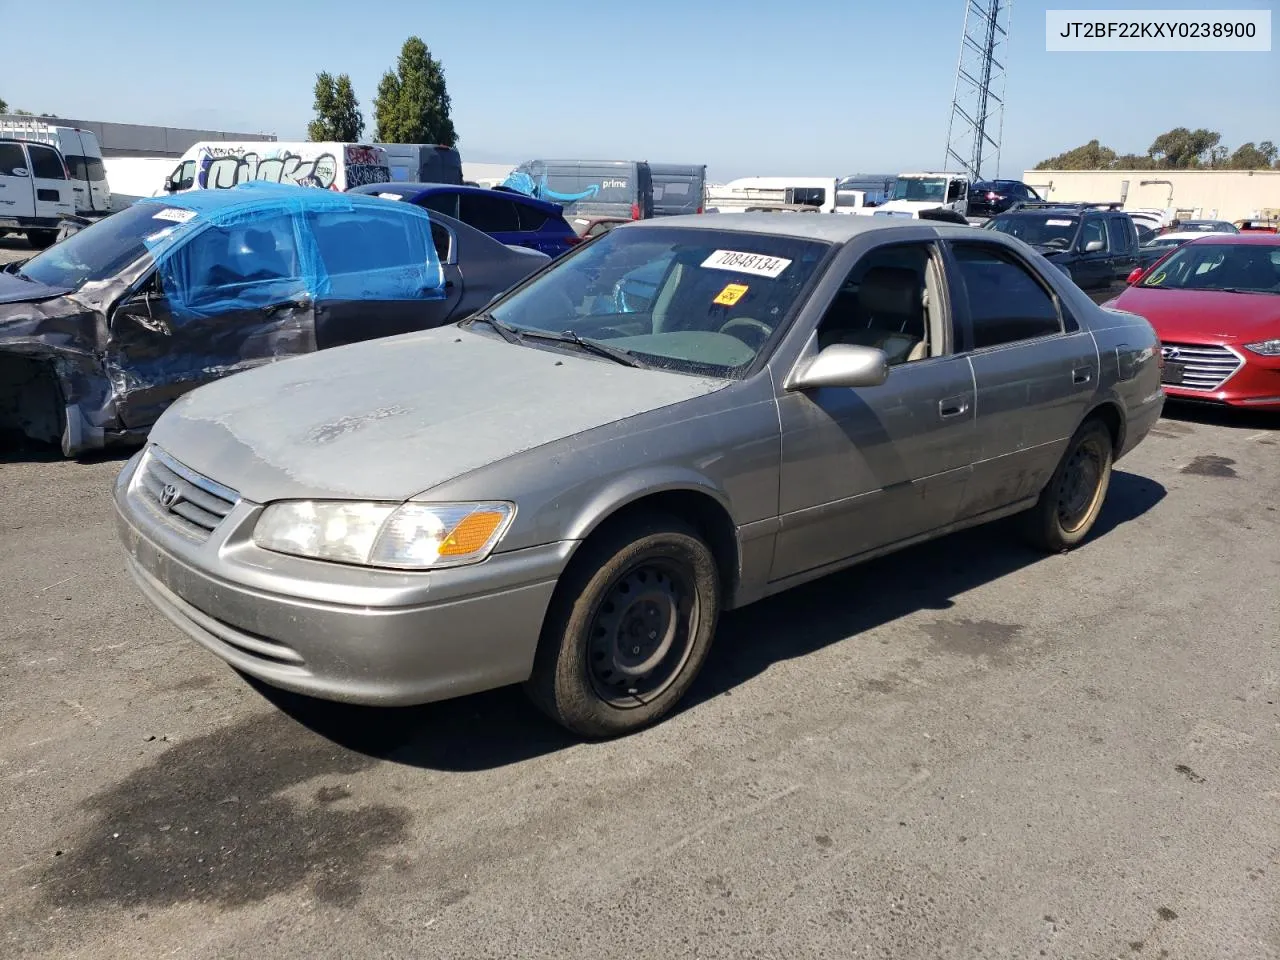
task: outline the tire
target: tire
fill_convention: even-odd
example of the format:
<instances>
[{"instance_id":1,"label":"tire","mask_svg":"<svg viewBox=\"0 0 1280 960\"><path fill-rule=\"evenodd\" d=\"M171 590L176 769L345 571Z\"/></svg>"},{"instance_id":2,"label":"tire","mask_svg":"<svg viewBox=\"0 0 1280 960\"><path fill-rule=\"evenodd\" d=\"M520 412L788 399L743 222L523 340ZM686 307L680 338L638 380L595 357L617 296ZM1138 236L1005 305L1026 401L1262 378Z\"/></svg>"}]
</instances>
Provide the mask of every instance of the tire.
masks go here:
<instances>
[{"instance_id":1,"label":"tire","mask_svg":"<svg viewBox=\"0 0 1280 960\"><path fill-rule=\"evenodd\" d=\"M1035 506L1024 515L1026 535L1034 545L1051 553L1061 553L1076 547L1088 537L1104 504L1111 476L1114 457L1114 440L1109 429L1099 420L1091 419L1084 422L1071 439L1058 466Z\"/></svg>"},{"instance_id":2,"label":"tire","mask_svg":"<svg viewBox=\"0 0 1280 960\"><path fill-rule=\"evenodd\" d=\"M720 578L716 560L707 544L689 524L672 516L649 513L600 531L582 546L559 583L542 629L532 674L524 689L535 705L572 732L594 738L617 736L645 728L669 712L688 690L706 658L716 627L720 605Z\"/></svg>"},{"instance_id":3,"label":"tire","mask_svg":"<svg viewBox=\"0 0 1280 960\"><path fill-rule=\"evenodd\" d=\"M58 239L58 230L27 230L26 235L29 245L33 248L39 250L45 249L53 245Z\"/></svg>"}]
</instances>

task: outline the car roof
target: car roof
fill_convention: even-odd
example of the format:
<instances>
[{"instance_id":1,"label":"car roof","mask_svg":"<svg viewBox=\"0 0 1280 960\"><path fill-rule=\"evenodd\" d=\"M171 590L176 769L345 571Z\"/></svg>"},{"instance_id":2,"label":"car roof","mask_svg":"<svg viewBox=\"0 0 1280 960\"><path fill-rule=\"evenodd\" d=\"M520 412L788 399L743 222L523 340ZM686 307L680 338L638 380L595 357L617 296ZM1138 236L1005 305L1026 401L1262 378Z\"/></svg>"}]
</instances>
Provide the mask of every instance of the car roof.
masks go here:
<instances>
[{"instance_id":1,"label":"car roof","mask_svg":"<svg viewBox=\"0 0 1280 960\"><path fill-rule=\"evenodd\" d=\"M1203 245L1216 244L1232 244L1270 246L1280 246L1280 234L1264 234L1260 233L1244 234L1218 233L1206 233L1196 232L1195 239L1189 240L1188 244L1199 244Z\"/></svg>"},{"instance_id":2,"label":"car roof","mask_svg":"<svg viewBox=\"0 0 1280 960\"><path fill-rule=\"evenodd\" d=\"M818 214L807 216L783 216L776 213L691 214L636 221L618 229L651 229L669 227L745 232L823 241L833 243L844 243L858 236L879 231L917 227L927 227L937 231L939 235L967 236L983 232L977 228L939 221L889 216L838 214Z\"/></svg>"},{"instance_id":3,"label":"car roof","mask_svg":"<svg viewBox=\"0 0 1280 960\"><path fill-rule=\"evenodd\" d=\"M562 206L512 190L497 190L487 187L440 183L395 181L387 183L363 185L347 192L366 194L395 191L416 198L434 193L447 192L491 196L496 194L502 197L533 206L547 213L562 212Z\"/></svg>"}]
</instances>

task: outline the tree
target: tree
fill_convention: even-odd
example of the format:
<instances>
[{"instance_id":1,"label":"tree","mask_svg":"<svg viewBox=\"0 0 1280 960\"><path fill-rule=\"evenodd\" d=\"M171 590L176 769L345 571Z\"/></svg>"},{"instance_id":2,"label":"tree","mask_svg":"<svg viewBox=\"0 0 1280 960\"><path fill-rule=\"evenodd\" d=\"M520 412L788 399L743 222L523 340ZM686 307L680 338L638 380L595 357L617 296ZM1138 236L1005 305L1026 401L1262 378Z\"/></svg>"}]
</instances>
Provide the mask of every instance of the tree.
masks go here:
<instances>
[{"instance_id":1,"label":"tree","mask_svg":"<svg viewBox=\"0 0 1280 960\"><path fill-rule=\"evenodd\" d=\"M1109 148L1102 146L1098 140L1094 139L1083 145L1043 161L1037 165L1036 169L1073 170L1095 170L1109 168L1116 158L1115 152Z\"/></svg>"},{"instance_id":2,"label":"tree","mask_svg":"<svg viewBox=\"0 0 1280 960\"><path fill-rule=\"evenodd\" d=\"M404 43L394 72L389 70L382 77L374 103L376 126L375 140L379 142L402 143L432 143L455 147L458 139L450 114L451 105L441 64L433 58L424 42L416 36L410 36Z\"/></svg>"},{"instance_id":3,"label":"tree","mask_svg":"<svg viewBox=\"0 0 1280 960\"><path fill-rule=\"evenodd\" d=\"M1211 161L1213 148L1217 147L1221 138L1220 134L1202 128L1192 131L1185 127L1179 127L1159 135L1152 143L1148 152L1161 169L1195 168L1204 165L1207 159Z\"/></svg>"},{"instance_id":4,"label":"tree","mask_svg":"<svg viewBox=\"0 0 1280 960\"><path fill-rule=\"evenodd\" d=\"M8 106L7 102L0 98L0 113L6 113L8 110Z\"/></svg>"},{"instance_id":5,"label":"tree","mask_svg":"<svg viewBox=\"0 0 1280 960\"><path fill-rule=\"evenodd\" d=\"M349 76L344 73L335 78L327 72L317 73L313 106L316 116L308 125L308 136L311 141L355 142L362 138L365 124Z\"/></svg>"},{"instance_id":6,"label":"tree","mask_svg":"<svg viewBox=\"0 0 1280 960\"><path fill-rule=\"evenodd\" d=\"M1225 165L1231 169L1245 170L1264 169L1270 168L1276 160L1277 154L1277 147L1270 141L1264 141L1260 144L1256 145L1252 142L1245 143L1238 148L1230 156Z\"/></svg>"}]
</instances>

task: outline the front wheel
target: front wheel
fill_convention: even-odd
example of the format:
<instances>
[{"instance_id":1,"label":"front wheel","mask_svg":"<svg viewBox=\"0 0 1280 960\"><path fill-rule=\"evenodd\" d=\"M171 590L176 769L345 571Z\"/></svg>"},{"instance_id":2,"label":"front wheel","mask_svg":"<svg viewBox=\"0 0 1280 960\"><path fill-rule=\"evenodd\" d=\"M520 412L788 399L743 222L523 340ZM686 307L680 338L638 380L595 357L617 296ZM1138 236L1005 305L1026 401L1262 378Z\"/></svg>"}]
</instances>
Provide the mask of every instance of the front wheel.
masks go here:
<instances>
[{"instance_id":1,"label":"front wheel","mask_svg":"<svg viewBox=\"0 0 1280 960\"><path fill-rule=\"evenodd\" d=\"M591 737L615 736L641 729L669 712L686 692L709 652L719 613L720 589L718 569L712 551L694 529L677 518L652 514L622 523L584 544L561 581L544 625L532 675L526 685L527 694L540 709L574 732Z\"/></svg>"},{"instance_id":2,"label":"front wheel","mask_svg":"<svg viewBox=\"0 0 1280 960\"><path fill-rule=\"evenodd\" d=\"M1026 515L1026 532L1033 543L1049 552L1064 552L1082 543L1093 527L1104 503L1111 475L1114 456L1112 435L1106 426L1098 420L1088 420L1081 426L1070 442L1058 466L1036 505Z\"/></svg>"}]
</instances>

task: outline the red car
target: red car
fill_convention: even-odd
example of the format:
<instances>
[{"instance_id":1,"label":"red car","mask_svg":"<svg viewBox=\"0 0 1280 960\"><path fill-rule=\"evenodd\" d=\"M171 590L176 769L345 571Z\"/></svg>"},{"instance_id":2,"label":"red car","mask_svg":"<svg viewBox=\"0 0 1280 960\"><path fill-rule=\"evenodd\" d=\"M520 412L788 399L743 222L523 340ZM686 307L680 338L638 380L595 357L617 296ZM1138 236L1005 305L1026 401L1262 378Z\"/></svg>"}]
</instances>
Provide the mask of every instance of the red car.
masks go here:
<instances>
[{"instance_id":1,"label":"red car","mask_svg":"<svg viewBox=\"0 0 1280 960\"><path fill-rule=\"evenodd\" d=\"M1162 343L1164 389L1170 398L1280 411L1280 235L1254 234L1210 234L1182 245L1141 273L1133 271L1128 289L1105 306L1141 315L1152 324Z\"/></svg>"}]
</instances>

